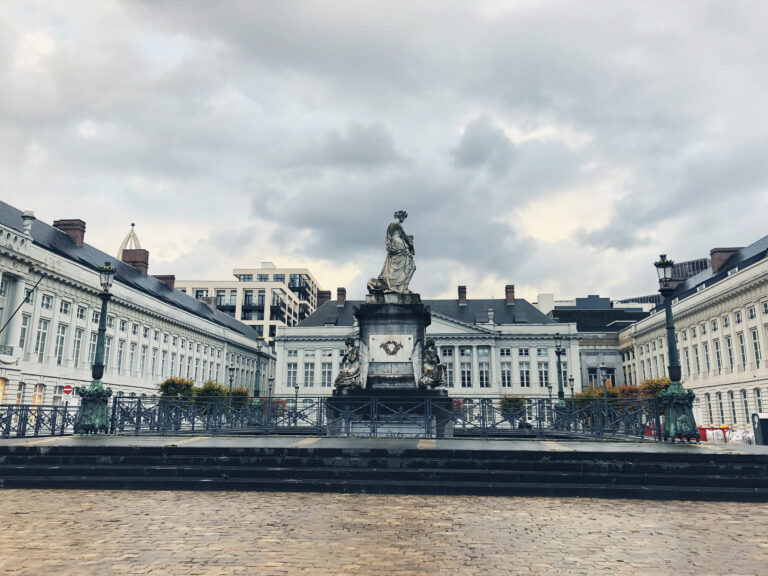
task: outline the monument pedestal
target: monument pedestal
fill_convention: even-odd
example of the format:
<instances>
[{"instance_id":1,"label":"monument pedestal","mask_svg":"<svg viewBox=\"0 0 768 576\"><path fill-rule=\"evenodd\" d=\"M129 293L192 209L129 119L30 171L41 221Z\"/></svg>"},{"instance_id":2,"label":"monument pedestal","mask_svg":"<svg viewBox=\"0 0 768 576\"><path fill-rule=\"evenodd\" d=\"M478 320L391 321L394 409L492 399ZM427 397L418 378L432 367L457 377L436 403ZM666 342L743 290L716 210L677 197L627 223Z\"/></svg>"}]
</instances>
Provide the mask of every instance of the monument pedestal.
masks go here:
<instances>
[{"instance_id":1,"label":"monument pedestal","mask_svg":"<svg viewBox=\"0 0 768 576\"><path fill-rule=\"evenodd\" d=\"M388 391L418 390L417 382L421 374L421 360L426 328L431 322L431 314L429 308L421 303L420 298L417 294L375 294L367 296L365 303L354 313L359 323L362 358L361 374L366 390Z\"/></svg>"},{"instance_id":2,"label":"monument pedestal","mask_svg":"<svg viewBox=\"0 0 768 576\"><path fill-rule=\"evenodd\" d=\"M418 390L378 389L362 389L347 388L334 391L332 397L326 401L327 419L330 434L342 436L412 437L417 438L429 437L446 438L452 437L453 425L452 414L453 400L445 389Z\"/></svg>"}]
</instances>

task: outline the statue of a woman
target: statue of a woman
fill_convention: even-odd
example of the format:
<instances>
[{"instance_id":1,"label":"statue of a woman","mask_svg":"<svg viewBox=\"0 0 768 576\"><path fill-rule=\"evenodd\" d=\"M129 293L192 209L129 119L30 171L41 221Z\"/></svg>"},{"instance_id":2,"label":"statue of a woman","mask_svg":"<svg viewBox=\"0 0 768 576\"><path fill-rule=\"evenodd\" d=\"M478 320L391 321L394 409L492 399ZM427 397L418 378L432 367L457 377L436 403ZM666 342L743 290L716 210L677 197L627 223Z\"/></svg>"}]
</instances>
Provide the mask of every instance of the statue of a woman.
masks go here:
<instances>
[{"instance_id":1,"label":"statue of a woman","mask_svg":"<svg viewBox=\"0 0 768 576\"><path fill-rule=\"evenodd\" d=\"M395 221L388 226L386 234L386 243L387 255L381 272L378 278L371 279L368 284L369 293L382 292L410 293L408 286L416 268L413 260L414 252L413 236L406 234L401 224L407 217L407 212L401 210L394 213Z\"/></svg>"},{"instance_id":2,"label":"statue of a woman","mask_svg":"<svg viewBox=\"0 0 768 576\"><path fill-rule=\"evenodd\" d=\"M347 348L342 360L342 367L335 381L336 388L339 389L347 387L360 387L360 371L361 367L359 350L355 345L354 339L350 337L345 340L345 344Z\"/></svg>"}]
</instances>

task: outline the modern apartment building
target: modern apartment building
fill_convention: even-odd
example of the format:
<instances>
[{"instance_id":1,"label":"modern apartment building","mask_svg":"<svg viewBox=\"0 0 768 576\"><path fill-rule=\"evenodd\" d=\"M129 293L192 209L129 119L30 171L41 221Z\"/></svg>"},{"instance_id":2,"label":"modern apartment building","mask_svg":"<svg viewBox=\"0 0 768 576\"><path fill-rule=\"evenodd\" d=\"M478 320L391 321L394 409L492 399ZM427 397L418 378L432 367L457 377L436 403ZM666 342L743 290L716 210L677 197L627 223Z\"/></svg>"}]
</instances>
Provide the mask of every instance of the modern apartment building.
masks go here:
<instances>
[{"instance_id":1,"label":"modern apartment building","mask_svg":"<svg viewBox=\"0 0 768 576\"><path fill-rule=\"evenodd\" d=\"M330 293L320 290L317 281L307 268L279 268L271 262L262 262L260 268L245 268L233 270L234 279L229 281L205 280L178 280L175 288L199 300L209 302L219 310L240 321L253 327L257 334L270 343L275 339L278 326L295 326L309 316L321 305L330 299Z\"/></svg>"}]
</instances>

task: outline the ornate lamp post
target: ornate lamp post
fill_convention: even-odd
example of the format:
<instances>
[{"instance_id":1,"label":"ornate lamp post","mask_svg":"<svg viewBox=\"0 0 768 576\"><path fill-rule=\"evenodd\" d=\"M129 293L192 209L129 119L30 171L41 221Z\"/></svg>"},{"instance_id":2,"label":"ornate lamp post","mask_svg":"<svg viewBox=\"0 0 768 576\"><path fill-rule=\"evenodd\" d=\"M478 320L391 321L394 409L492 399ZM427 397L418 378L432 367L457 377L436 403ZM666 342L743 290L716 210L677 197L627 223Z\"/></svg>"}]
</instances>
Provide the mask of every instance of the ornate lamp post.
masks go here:
<instances>
[{"instance_id":1,"label":"ornate lamp post","mask_svg":"<svg viewBox=\"0 0 768 576\"><path fill-rule=\"evenodd\" d=\"M546 411L547 417L550 421L552 418L551 412L552 410L552 391L553 387L551 383L551 381L550 380L547 384L548 394L548 398L549 398Z\"/></svg>"},{"instance_id":2,"label":"ornate lamp post","mask_svg":"<svg viewBox=\"0 0 768 576\"><path fill-rule=\"evenodd\" d=\"M605 362L601 362L599 366L600 372L600 378L603 388L603 392L604 408L607 415L607 409L608 405L607 398L607 375L606 366Z\"/></svg>"},{"instance_id":3,"label":"ornate lamp post","mask_svg":"<svg viewBox=\"0 0 768 576\"><path fill-rule=\"evenodd\" d=\"M231 409L232 399L233 382L235 371L235 365L230 365L228 369L229 375L229 383L228 404Z\"/></svg>"},{"instance_id":4,"label":"ornate lamp post","mask_svg":"<svg viewBox=\"0 0 768 576\"><path fill-rule=\"evenodd\" d=\"M294 427L298 426L297 425L298 413L298 400L299 386L297 382L294 387L295 392L294 409Z\"/></svg>"},{"instance_id":5,"label":"ornate lamp post","mask_svg":"<svg viewBox=\"0 0 768 576\"><path fill-rule=\"evenodd\" d=\"M572 412L575 411L574 389L574 378L571 374L568 379L570 391L571 393L571 408Z\"/></svg>"},{"instance_id":6,"label":"ornate lamp post","mask_svg":"<svg viewBox=\"0 0 768 576\"><path fill-rule=\"evenodd\" d=\"M561 345L562 343L562 338L559 332L554 335L555 345L555 351L557 359L558 392L558 400L555 406L556 410L563 411L566 409L566 404L564 398L563 378L561 364L561 357L565 352Z\"/></svg>"},{"instance_id":7,"label":"ornate lamp post","mask_svg":"<svg viewBox=\"0 0 768 576\"><path fill-rule=\"evenodd\" d=\"M262 337L258 337L256 344L257 350L257 361L256 378L256 382L254 392L254 396L258 399L260 395L261 391L261 352L264 342Z\"/></svg>"},{"instance_id":8,"label":"ornate lamp post","mask_svg":"<svg viewBox=\"0 0 768 576\"><path fill-rule=\"evenodd\" d=\"M675 289L669 285L672 278L673 261L667 259L665 254L661 254L659 262L654 263L657 270L660 286L659 291L662 295L666 318L666 328L669 362L668 371L671 382L669 388L660 394L660 400L665 404L664 417L664 439L672 438L673 443L675 438L693 440L698 440L698 431L692 409L695 394L691 390L686 391L681 384L681 369L675 336L675 331L671 305L671 296Z\"/></svg>"},{"instance_id":9,"label":"ornate lamp post","mask_svg":"<svg viewBox=\"0 0 768 576\"><path fill-rule=\"evenodd\" d=\"M112 393L110 388L104 388L101 380L104 372L105 340L107 316L107 305L112 296L109 290L112 284L116 271L108 261L99 269L102 291L99 295L102 301L95 356L92 368L92 381L88 388L80 387L76 390L82 400L74 421L74 433L96 433L100 431L106 433L108 426L108 417L107 402Z\"/></svg>"}]
</instances>

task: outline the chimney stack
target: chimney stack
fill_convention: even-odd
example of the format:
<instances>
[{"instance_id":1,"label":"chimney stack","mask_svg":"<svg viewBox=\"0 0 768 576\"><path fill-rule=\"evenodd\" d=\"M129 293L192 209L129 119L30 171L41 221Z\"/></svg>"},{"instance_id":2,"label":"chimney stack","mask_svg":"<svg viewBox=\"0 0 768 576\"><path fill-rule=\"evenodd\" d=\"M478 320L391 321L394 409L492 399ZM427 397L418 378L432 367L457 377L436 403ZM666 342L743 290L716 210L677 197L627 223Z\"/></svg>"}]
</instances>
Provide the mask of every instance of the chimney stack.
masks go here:
<instances>
[{"instance_id":1,"label":"chimney stack","mask_svg":"<svg viewBox=\"0 0 768 576\"><path fill-rule=\"evenodd\" d=\"M86 227L86 223L79 219L63 219L54 221L53 227L69 235L78 247L82 247L84 243L84 235Z\"/></svg>"},{"instance_id":2,"label":"chimney stack","mask_svg":"<svg viewBox=\"0 0 768 576\"><path fill-rule=\"evenodd\" d=\"M216 301L215 297L209 296L205 296L200 298L199 299L199 300L207 305L212 311L216 311Z\"/></svg>"},{"instance_id":3,"label":"chimney stack","mask_svg":"<svg viewBox=\"0 0 768 576\"><path fill-rule=\"evenodd\" d=\"M713 274L716 274L730 257L732 255L742 249L741 247L732 247L728 248L713 248L710 252L710 259Z\"/></svg>"},{"instance_id":4,"label":"chimney stack","mask_svg":"<svg viewBox=\"0 0 768 576\"><path fill-rule=\"evenodd\" d=\"M332 294L330 290L319 290L317 294L317 308L319 308L325 304L330 301Z\"/></svg>"},{"instance_id":5,"label":"chimney stack","mask_svg":"<svg viewBox=\"0 0 768 576\"><path fill-rule=\"evenodd\" d=\"M505 291L506 305L510 305L515 303L515 286L511 284L505 285Z\"/></svg>"},{"instance_id":6,"label":"chimney stack","mask_svg":"<svg viewBox=\"0 0 768 576\"><path fill-rule=\"evenodd\" d=\"M172 290L176 289L175 288L175 275L155 275L154 277L163 282Z\"/></svg>"},{"instance_id":7,"label":"chimney stack","mask_svg":"<svg viewBox=\"0 0 768 576\"><path fill-rule=\"evenodd\" d=\"M342 308L345 304L346 300L346 290L344 287L340 287L338 288L337 289L337 306Z\"/></svg>"},{"instance_id":8,"label":"chimney stack","mask_svg":"<svg viewBox=\"0 0 768 576\"><path fill-rule=\"evenodd\" d=\"M466 306L467 302L467 290L466 286L464 286L460 285L459 287L458 285L458 305L461 306Z\"/></svg>"},{"instance_id":9,"label":"chimney stack","mask_svg":"<svg viewBox=\"0 0 768 576\"><path fill-rule=\"evenodd\" d=\"M127 264L128 264L140 271L143 275L147 275L148 267L149 252L144 249L124 249L122 253L122 261Z\"/></svg>"}]
</instances>

